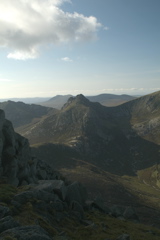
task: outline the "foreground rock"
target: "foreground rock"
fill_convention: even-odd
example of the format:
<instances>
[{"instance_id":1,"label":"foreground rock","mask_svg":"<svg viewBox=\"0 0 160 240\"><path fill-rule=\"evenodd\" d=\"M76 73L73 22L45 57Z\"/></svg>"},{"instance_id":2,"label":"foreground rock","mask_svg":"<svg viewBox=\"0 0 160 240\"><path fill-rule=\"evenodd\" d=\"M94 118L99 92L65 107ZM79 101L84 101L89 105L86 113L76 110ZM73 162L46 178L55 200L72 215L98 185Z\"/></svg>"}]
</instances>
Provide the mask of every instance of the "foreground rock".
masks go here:
<instances>
[{"instance_id":1,"label":"foreground rock","mask_svg":"<svg viewBox=\"0 0 160 240\"><path fill-rule=\"evenodd\" d=\"M11 122L5 119L5 113L0 109L0 177L6 177L6 181L11 184L16 186L25 185L33 183L37 183L39 179L43 180L52 179L60 179L60 174L52 169L46 163L41 160L37 160L36 158L31 156L31 150L27 139L14 132L14 130Z\"/></svg>"},{"instance_id":2,"label":"foreground rock","mask_svg":"<svg viewBox=\"0 0 160 240\"><path fill-rule=\"evenodd\" d=\"M4 232L5 230L12 229L21 225L16 221L12 218L14 217L8 216L6 217L5 217L1 219L0 220L0 233Z\"/></svg>"},{"instance_id":3,"label":"foreground rock","mask_svg":"<svg viewBox=\"0 0 160 240\"><path fill-rule=\"evenodd\" d=\"M12 236L12 239L23 240L52 240L52 238L50 238L48 234L44 229L39 226L35 225L36 226L31 226L19 227L13 228L6 231L5 232L5 233L0 236L0 239L2 240L2 239L4 240L6 235Z\"/></svg>"},{"instance_id":4,"label":"foreground rock","mask_svg":"<svg viewBox=\"0 0 160 240\"><path fill-rule=\"evenodd\" d=\"M0 204L0 239L5 239L9 236L12 236L12 239L22 240L48 240L53 239L52 236L57 231L54 227L55 223L57 224L66 219L66 218L75 221L81 221L84 216L84 206L87 199L87 195L81 196L82 190L84 191L84 187L80 183L76 182L67 186L65 182L61 180L40 180L35 184L31 184L25 187L21 187L22 191L14 195L10 202L11 209ZM74 196L71 190L73 186L76 191ZM26 212L24 219L22 212ZM23 226L27 223L31 223L31 225Z\"/></svg>"},{"instance_id":5,"label":"foreground rock","mask_svg":"<svg viewBox=\"0 0 160 240\"><path fill-rule=\"evenodd\" d=\"M96 228L96 224L93 222L85 220L85 212L92 213L97 212L110 215L117 218L124 218L133 220L136 217L134 209L116 206L111 208L107 208L100 195L88 204L87 195L86 191L83 185L78 182L75 182L68 185L63 180L40 180L36 183L25 186L19 187L18 193L13 196L9 203L10 208L2 205L0 205L0 238L5 240L7 236L12 236L12 239L22 240L33 240L37 239L48 240L53 239L54 235L62 234L59 226L64 227L61 223L67 221L74 223L77 222L81 223L84 228ZM127 235L119 237L119 240L128 240ZM65 240L69 239L67 236L67 232L64 231L63 236Z\"/></svg>"}]
</instances>

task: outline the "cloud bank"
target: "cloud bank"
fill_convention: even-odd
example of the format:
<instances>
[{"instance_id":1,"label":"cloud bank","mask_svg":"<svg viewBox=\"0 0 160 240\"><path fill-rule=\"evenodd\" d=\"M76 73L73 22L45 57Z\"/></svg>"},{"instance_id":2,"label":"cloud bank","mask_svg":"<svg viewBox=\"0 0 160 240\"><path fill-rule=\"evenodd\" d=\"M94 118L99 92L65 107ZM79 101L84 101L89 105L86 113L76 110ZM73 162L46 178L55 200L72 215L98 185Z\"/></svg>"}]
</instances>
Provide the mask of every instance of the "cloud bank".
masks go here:
<instances>
[{"instance_id":1,"label":"cloud bank","mask_svg":"<svg viewBox=\"0 0 160 240\"><path fill-rule=\"evenodd\" d=\"M4 47L10 50L10 51L7 57L21 60L37 58L39 55L40 47L48 45L65 44L69 42L86 42L95 39L97 31L102 25L97 20L94 16L87 17L83 15L76 12L74 13L64 12L61 7L64 2L71 2L67 0L6 0L4 1L0 1L0 47Z\"/></svg>"}]
</instances>

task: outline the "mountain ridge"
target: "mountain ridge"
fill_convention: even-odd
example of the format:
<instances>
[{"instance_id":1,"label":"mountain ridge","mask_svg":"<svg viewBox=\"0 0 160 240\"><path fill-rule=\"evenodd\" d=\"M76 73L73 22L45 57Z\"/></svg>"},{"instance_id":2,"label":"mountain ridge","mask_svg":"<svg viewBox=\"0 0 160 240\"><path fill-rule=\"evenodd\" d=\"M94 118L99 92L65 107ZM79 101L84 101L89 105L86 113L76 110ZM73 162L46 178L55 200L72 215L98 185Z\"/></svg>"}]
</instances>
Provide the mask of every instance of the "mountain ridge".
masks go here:
<instances>
[{"instance_id":1,"label":"mountain ridge","mask_svg":"<svg viewBox=\"0 0 160 240\"><path fill-rule=\"evenodd\" d=\"M5 102L0 102L0 109L4 110L5 112L6 118L11 121L14 127L15 128L16 128L23 125L28 124L37 119L37 120L44 116L57 111L56 109L50 108L45 107L34 104L26 104L22 102L7 101Z\"/></svg>"},{"instance_id":2,"label":"mountain ridge","mask_svg":"<svg viewBox=\"0 0 160 240\"><path fill-rule=\"evenodd\" d=\"M148 114L148 108L144 106L149 100L145 100L155 97L155 100L159 99L159 92L152 95L143 97L129 102L116 107L105 107L98 103L91 102L82 95L78 95L77 97L71 97L61 110L55 114L48 117L43 121L42 121L30 131L29 128L23 132L21 132L25 137L29 138L31 144L42 144L46 143L66 145L76 151L78 151L81 157L97 165L114 173L127 174L135 174L137 170L156 164L159 160L159 147L156 142L143 138L136 128L133 122L134 117L137 116L137 112L142 112ZM137 108L138 102L142 103L140 108ZM141 107L143 111L139 111Z\"/></svg>"},{"instance_id":3,"label":"mountain ridge","mask_svg":"<svg viewBox=\"0 0 160 240\"><path fill-rule=\"evenodd\" d=\"M86 98L92 102L99 102L101 105L106 106L116 106L128 101L135 99L136 97L125 94L121 95L109 94L98 94L100 95L92 96L85 96ZM66 102L67 102L70 97L74 97L76 96L68 95L58 95L54 97L45 102L39 103L40 105L49 107L53 107L59 109L61 109Z\"/></svg>"},{"instance_id":4,"label":"mountain ridge","mask_svg":"<svg viewBox=\"0 0 160 240\"><path fill-rule=\"evenodd\" d=\"M157 144L160 144L160 129L159 131L160 125L160 91L157 91L157 92L144 96L129 102L117 107L123 111L129 112L128 113L130 117L130 121L133 128L137 134L145 139L153 142Z\"/></svg>"}]
</instances>

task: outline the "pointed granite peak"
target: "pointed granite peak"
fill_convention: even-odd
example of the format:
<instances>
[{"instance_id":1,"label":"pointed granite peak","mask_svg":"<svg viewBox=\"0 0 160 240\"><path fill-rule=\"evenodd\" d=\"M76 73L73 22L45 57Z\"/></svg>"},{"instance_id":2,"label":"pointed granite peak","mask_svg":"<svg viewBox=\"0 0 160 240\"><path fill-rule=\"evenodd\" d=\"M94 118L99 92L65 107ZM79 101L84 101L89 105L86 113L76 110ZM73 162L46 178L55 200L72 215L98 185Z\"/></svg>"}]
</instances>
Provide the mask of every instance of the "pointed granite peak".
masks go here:
<instances>
[{"instance_id":1,"label":"pointed granite peak","mask_svg":"<svg viewBox=\"0 0 160 240\"><path fill-rule=\"evenodd\" d=\"M80 94L78 95L74 98L74 100L75 102L81 104L89 104L90 102L84 95Z\"/></svg>"},{"instance_id":2,"label":"pointed granite peak","mask_svg":"<svg viewBox=\"0 0 160 240\"><path fill-rule=\"evenodd\" d=\"M69 105L74 105L81 104L86 106L90 105L90 102L84 95L80 94L75 97L70 97L67 102L63 107L62 109L66 109L64 108L71 106Z\"/></svg>"}]
</instances>

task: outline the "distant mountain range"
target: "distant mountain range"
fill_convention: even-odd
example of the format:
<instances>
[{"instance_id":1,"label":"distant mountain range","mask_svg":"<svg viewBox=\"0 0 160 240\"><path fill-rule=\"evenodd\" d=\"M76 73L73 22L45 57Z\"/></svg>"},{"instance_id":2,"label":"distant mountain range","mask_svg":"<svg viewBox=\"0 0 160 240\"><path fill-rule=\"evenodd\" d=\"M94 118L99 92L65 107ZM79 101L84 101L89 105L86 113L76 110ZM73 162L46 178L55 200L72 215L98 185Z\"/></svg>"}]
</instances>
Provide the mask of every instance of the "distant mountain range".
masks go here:
<instances>
[{"instance_id":1,"label":"distant mountain range","mask_svg":"<svg viewBox=\"0 0 160 240\"><path fill-rule=\"evenodd\" d=\"M98 102L102 105L110 107L111 106L116 106L131 100L135 99L136 97L131 96L127 95L123 95L105 94L99 94L101 95L93 96L86 96L86 98L92 102ZM67 102L70 97L74 97L71 95L58 95L44 102L38 103L43 106L57 108L57 109L61 109L66 102Z\"/></svg>"},{"instance_id":2,"label":"distant mountain range","mask_svg":"<svg viewBox=\"0 0 160 240\"><path fill-rule=\"evenodd\" d=\"M102 105L110 107L111 106L117 106L129 101L134 100L132 99L136 99L136 97L134 96L130 96L125 94L121 95L109 94L99 94L101 95L93 96L87 96L87 100L88 99L92 102L98 102Z\"/></svg>"},{"instance_id":3,"label":"distant mountain range","mask_svg":"<svg viewBox=\"0 0 160 240\"><path fill-rule=\"evenodd\" d=\"M48 107L52 107L57 109L61 109L63 105L67 102L70 97L72 97L72 95L58 95L46 101L39 103L40 105Z\"/></svg>"},{"instance_id":4,"label":"distant mountain range","mask_svg":"<svg viewBox=\"0 0 160 240\"><path fill-rule=\"evenodd\" d=\"M32 98L18 98L4 99L0 99L0 102L14 101L15 102L23 102L29 104L38 104L43 106L50 107L58 109L61 109L62 107L68 100L68 99L73 96L69 94L67 95L58 95L54 97L50 98L42 98L38 97ZM136 98L136 96L131 96L123 94L124 95L106 94L99 94L101 95L93 96L86 96L86 98L93 102L98 102L105 106L116 106L126 102L132 100Z\"/></svg>"},{"instance_id":5,"label":"distant mountain range","mask_svg":"<svg viewBox=\"0 0 160 240\"><path fill-rule=\"evenodd\" d=\"M75 97L70 97L68 101L63 107L62 109L46 117L35 124L34 123L28 126L22 127L19 131L22 135L29 139L30 143L37 146L35 150L36 154L42 154L41 148L45 154L48 162L52 162L54 154L53 152L57 152L57 161L54 163L61 165L65 165L65 158L68 161L76 157L91 163L115 174L126 174L133 175L138 170L149 167L159 162L159 152L160 148L158 144L160 143L160 91L128 102L116 107L105 107L98 103L91 102L81 94Z\"/></svg>"}]
</instances>

